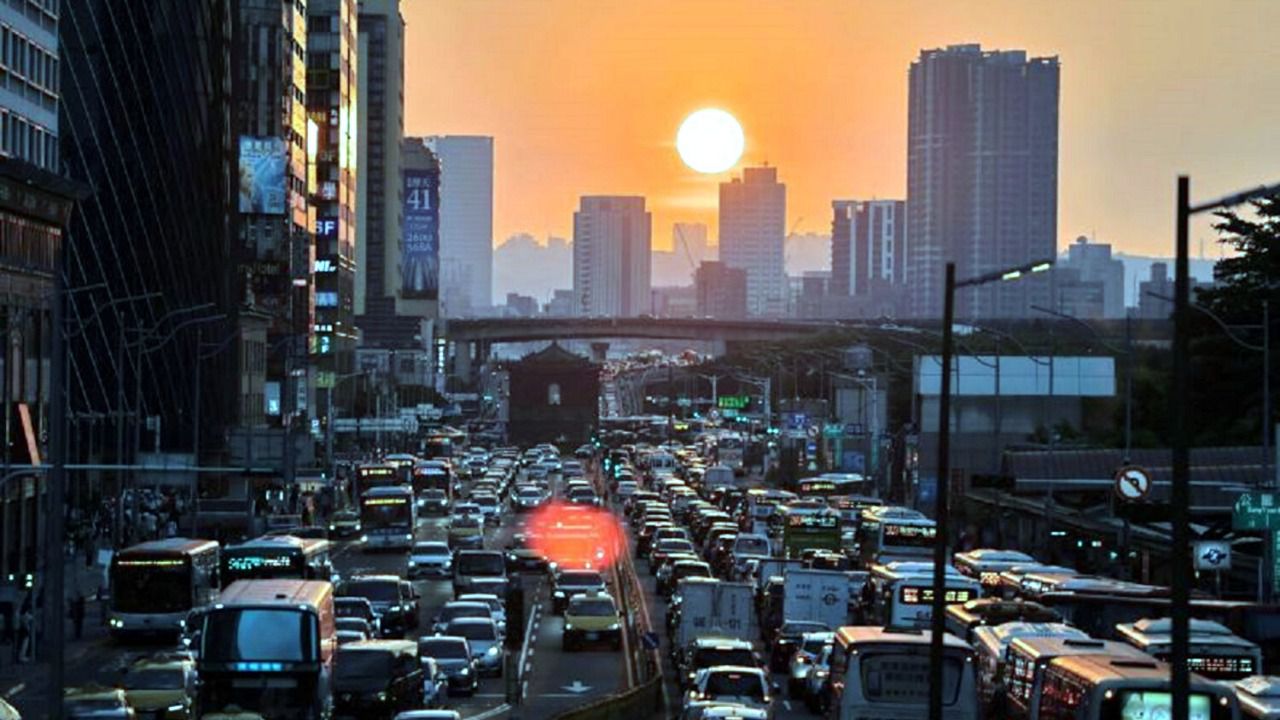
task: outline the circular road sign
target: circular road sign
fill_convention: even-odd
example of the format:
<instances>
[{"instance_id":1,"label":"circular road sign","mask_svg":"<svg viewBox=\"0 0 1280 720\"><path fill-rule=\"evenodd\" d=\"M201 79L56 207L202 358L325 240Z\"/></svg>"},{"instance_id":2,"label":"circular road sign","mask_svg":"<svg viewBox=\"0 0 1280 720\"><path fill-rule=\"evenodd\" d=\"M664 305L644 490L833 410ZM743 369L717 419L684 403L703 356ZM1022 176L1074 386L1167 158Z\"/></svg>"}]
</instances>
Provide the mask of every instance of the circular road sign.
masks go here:
<instances>
[{"instance_id":1,"label":"circular road sign","mask_svg":"<svg viewBox=\"0 0 1280 720\"><path fill-rule=\"evenodd\" d=\"M1130 501L1136 501L1144 499L1149 495L1151 488L1151 481L1148 473L1145 469L1135 466L1125 466L1115 472L1115 492L1122 499Z\"/></svg>"}]
</instances>

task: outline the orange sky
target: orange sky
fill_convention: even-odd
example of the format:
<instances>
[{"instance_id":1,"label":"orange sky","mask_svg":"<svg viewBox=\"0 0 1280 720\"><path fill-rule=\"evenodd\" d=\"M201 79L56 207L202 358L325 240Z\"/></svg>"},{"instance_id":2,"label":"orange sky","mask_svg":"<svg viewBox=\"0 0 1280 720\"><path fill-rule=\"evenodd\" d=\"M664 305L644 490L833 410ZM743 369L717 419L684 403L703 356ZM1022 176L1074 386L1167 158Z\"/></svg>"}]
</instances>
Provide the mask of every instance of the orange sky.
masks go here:
<instances>
[{"instance_id":1,"label":"orange sky","mask_svg":"<svg viewBox=\"0 0 1280 720\"><path fill-rule=\"evenodd\" d=\"M744 163L773 163L788 186L788 227L828 233L832 198L905 197L906 71L921 49L965 42L1060 57L1062 68L1059 161L1059 243L1065 245L1084 232L1132 253L1171 254L1174 175L1190 172L1195 199L1280 179L1280 4L1274 0L1028 0L964 2L930 0L403 0L407 29L406 134L487 134L495 136L495 243L516 232L571 236L572 214L582 194L642 194L653 212L654 246L669 247L673 221L707 221L715 237L716 184L726 176L701 176L685 168L674 151L674 135L683 116L702 106L719 106L738 116L748 137ZM1192 239L1213 237L1202 223Z\"/></svg>"}]
</instances>

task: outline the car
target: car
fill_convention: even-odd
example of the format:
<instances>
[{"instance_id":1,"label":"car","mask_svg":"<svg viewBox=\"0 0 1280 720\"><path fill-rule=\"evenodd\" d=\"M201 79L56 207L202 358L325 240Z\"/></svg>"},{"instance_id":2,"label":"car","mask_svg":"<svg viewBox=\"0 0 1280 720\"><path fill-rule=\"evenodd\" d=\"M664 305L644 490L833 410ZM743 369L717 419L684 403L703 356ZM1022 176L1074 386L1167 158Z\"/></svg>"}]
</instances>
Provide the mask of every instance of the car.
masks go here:
<instances>
[{"instance_id":1,"label":"car","mask_svg":"<svg viewBox=\"0 0 1280 720\"><path fill-rule=\"evenodd\" d=\"M452 586L455 597L465 593L479 592L505 595L509 584L505 554L495 550L462 550L455 555Z\"/></svg>"},{"instance_id":2,"label":"car","mask_svg":"<svg viewBox=\"0 0 1280 720\"><path fill-rule=\"evenodd\" d=\"M679 720L769 720L769 711L732 703L720 703L713 701L698 701L687 704L679 716Z\"/></svg>"},{"instance_id":3,"label":"car","mask_svg":"<svg viewBox=\"0 0 1280 720\"><path fill-rule=\"evenodd\" d=\"M421 610L420 595L411 581L402 579L400 582L402 602L408 606L403 608L403 610L407 616L407 627L411 629L415 629L419 627Z\"/></svg>"},{"instance_id":4,"label":"car","mask_svg":"<svg viewBox=\"0 0 1280 720\"><path fill-rule=\"evenodd\" d=\"M80 686L64 690L62 717L68 720L135 720L136 712L128 703L125 689L111 688L96 685Z\"/></svg>"},{"instance_id":5,"label":"car","mask_svg":"<svg viewBox=\"0 0 1280 720\"><path fill-rule=\"evenodd\" d=\"M710 578L714 577L710 565L694 556L670 555L667 563L660 567L656 575L656 589L659 594L668 598L676 588L680 580L690 577L699 577Z\"/></svg>"},{"instance_id":6,"label":"car","mask_svg":"<svg viewBox=\"0 0 1280 720\"><path fill-rule=\"evenodd\" d=\"M457 597L458 601L485 603L489 608L491 615L505 636L506 632L507 618L505 601L497 595L492 593L466 593Z\"/></svg>"},{"instance_id":7,"label":"car","mask_svg":"<svg viewBox=\"0 0 1280 720\"><path fill-rule=\"evenodd\" d=\"M562 635L562 650L569 652L594 643L606 644L614 650L620 650L622 643L621 616L614 599L607 592L597 591L572 595L564 611L564 621Z\"/></svg>"},{"instance_id":8,"label":"car","mask_svg":"<svg viewBox=\"0 0 1280 720\"><path fill-rule=\"evenodd\" d=\"M441 489L426 489L420 493L417 499L419 508L421 512L439 515L444 515L448 514L449 506L449 499L447 493Z\"/></svg>"},{"instance_id":9,"label":"car","mask_svg":"<svg viewBox=\"0 0 1280 720\"><path fill-rule=\"evenodd\" d=\"M339 647L355 642L359 642L372 639L374 637L361 631L342 629L336 630L336 639Z\"/></svg>"},{"instance_id":10,"label":"car","mask_svg":"<svg viewBox=\"0 0 1280 720\"><path fill-rule=\"evenodd\" d=\"M480 507L485 523L493 525L499 525L501 521L502 507L502 503L496 494L490 493L475 494L473 493L470 498L471 502Z\"/></svg>"},{"instance_id":11,"label":"car","mask_svg":"<svg viewBox=\"0 0 1280 720\"><path fill-rule=\"evenodd\" d=\"M799 643L788 664L788 696L794 700L803 698L804 689L809 674L814 667L814 663L826 647L833 644L835 636L833 632L807 632L802 635Z\"/></svg>"},{"instance_id":12,"label":"car","mask_svg":"<svg viewBox=\"0 0 1280 720\"><path fill-rule=\"evenodd\" d=\"M535 571L545 570L548 566L548 560L544 553L536 547L535 537L527 533L518 533L513 535L506 549L507 569L512 572Z\"/></svg>"},{"instance_id":13,"label":"car","mask_svg":"<svg viewBox=\"0 0 1280 720\"><path fill-rule=\"evenodd\" d=\"M351 510L338 510L331 515L329 523L329 531L335 538L347 538L359 536L362 531L362 524L358 512Z\"/></svg>"},{"instance_id":14,"label":"car","mask_svg":"<svg viewBox=\"0 0 1280 720\"><path fill-rule=\"evenodd\" d=\"M784 620L771 642L770 670L774 672L786 672L792 655L799 647L804 633L832 632L830 628L822 622L806 621Z\"/></svg>"},{"instance_id":15,"label":"car","mask_svg":"<svg viewBox=\"0 0 1280 720\"><path fill-rule=\"evenodd\" d=\"M368 620L358 617L337 617L335 620L335 626L338 631L345 631L362 634L364 639L369 639L374 638L376 634L373 626Z\"/></svg>"},{"instance_id":16,"label":"car","mask_svg":"<svg viewBox=\"0 0 1280 720\"><path fill-rule=\"evenodd\" d=\"M753 666L721 665L702 669L697 674L693 684L685 694L684 703L686 708L692 704L702 702L737 704L747 707L770 712L772 708L771 686L764 670Z\"/></svg>"},{"instance_id":17,"label":"car","mask_svg":"<svg viewBox=\"0 0 1280 720\"><path fill-rule=\"evenodd\" d=\"M439 635L459 636L467 639L479 673L502 678L504 670L504 649L501 634L496 623L491 618L463 617L450 621Z\"/></svg>"},{"instance_id":18,"label":"car","mask_svg":"<svg viewBox=\"0 0 1280 720\"><path fill-rule=\"evenodd\" d=\"M420 637L418 643L420 660L424 658L432 658L446 677L448 694L453 695L472 695L478 687L478 670L468 640L458 636L435 635Z\"/></svg>"},{"instance_id":19,"label":"car","mask_svg":"<svg viewBox=\"0 0 1280 720\"><path fill-rule=\"evenodd\" d=\"M417 614L414 610L414 599L406 590L400 577L393 575L356 575L340 583L337 589L337 595L345 597L363 597L370 602L379 620L379 634L383 637L393 637L413 627L417 620Z\"/></svg>"},{"instance_id":20,"label":"car","mask_svg":"<svg viewBox=\"0 0 1280 720\"><path fill-rule=\"evenodd\" d=\"M711 637L698 637L678 652L676 662L678 683L681 689L687 689L692 686L699 671L706 668L723 665L752 666L761 666L761 660L749 641L729 638Z\"/></svg>"},{"instance_id":21,"label":"car","mask_svg":"<svg viewBox=\"0 0 1280 720\"><path fill-rule=\"evenodd\" d=\"M373 630L373 635L380 634L380 623L378 615L370 601L366 597L346 596L337 596L334 600L335 618L353 617L365 620Z\"/></svg>"},{"instance_id":22,"label":"car","mask_svg":"<svg viewBox=\"0 0 1280 720\"><path fill-rule=\"evenodd\" d=\"M546 500L546 496L540 488L534 485L522 485L517 488L512 501L513 507L516 512L526 512L542 506Z\"/></svg>"},{"instance_id":23,"label":"car","mask_svg":"<svg viewBox=\"0 0 1280 720\"><path fill-rule=\"evenodd\" d=\"M454 515L450 520L447 535L447 546L452 549L475 549L482 548L484 544L484 523L481 515Z\"/></svg>"},{"instance_id":24,"label":"car","mask_svg":"<svg viewBox=\"0 0 1280 720\"><path fill-rule=\"evenodd\" d=\"M669 555L678 554L695 555L696 550L691 542L684 538L675 538L669 537L658 540L652 544L649 558L650 570L651 574L656 575L657 570Z\"/></svg>"},{"instance_id":25,"label":"car","mask_svg":"<svg viewBox=\"0 0 1280 720\"><path fill-rule=\"evenodd\" d=\"M186 720L194 717L194 698L196 687L196 673L194 661L161 656L156 658L145 658L137 661L128 667L121 680L128 704L139 714L160 720Z\"/></svg>"},{"instance_id":26,"label":"car","mask_svg":"<svg viewBox=\"0 0 1280 720\"><path fill-rule=\"evenodd\" d=\"M417 643L405 640L370 640L346 644L340 649L335 660L332 683L335 715L378 716L385 717L399 711L420 708L423 704L423 671L419 662Z\"/></svg>"},{"instance_id":27,"label":"car","mask_svg":"<svg viewBox=\"0 0 1280 720\"><path fill-rule=\"evenodd\" d=\"M552 590L553 612L557 614L563 613L571 597L579 593L602 592L606 590L604 578L600 572L593 570L564 570L554 575Z\"/></svg>"},{"instance_id":28,"label":"car","mask_svg":"<svg viewBox=\"0 0 1280 720\"><path fill-rule=\"evenodd\" d=\"M443 634L449 623L455 619L465 617L492 618L492 613L487 603L455 600L445 603L432 618L432 632L439 634Z\"/></svg>"},{"instance_id":29,"label":"car","mask_svg":"<svg viewBox=\"0 0 1280 720\"><path fill-rule=\"evenodd\" d=\"M408 563L408 573L410 578L419 576L436 577L449 577L452 573L452 566L453 554L447 542L435 541L417 541L413 546L410 552Z\"/></svg>"},{"instance_id":30,"label":"car","mask_svg":"<svg viewBox=\"0 0 1280 720\"><path fill-rule=\"evenodd\" d=\"M448 677L435 658L427 657L418 657L423 673L422 679L423 687L423 706L427 708L438 708L442 707L447 693Z\"/></svg>"},{"instance_id":31,"label":"car","mask_svg":"<svg viewBox=\"0 0 1280 720\"><path fill-rule=\"evenodd\" d=\"M806 706L811 713L818 714L825 714L830 705L832 689L830 674L831 660L834 650L832 645L827 645L814 661L812 667L806 679L802 694Z\"/></svg>"}]
</instances>

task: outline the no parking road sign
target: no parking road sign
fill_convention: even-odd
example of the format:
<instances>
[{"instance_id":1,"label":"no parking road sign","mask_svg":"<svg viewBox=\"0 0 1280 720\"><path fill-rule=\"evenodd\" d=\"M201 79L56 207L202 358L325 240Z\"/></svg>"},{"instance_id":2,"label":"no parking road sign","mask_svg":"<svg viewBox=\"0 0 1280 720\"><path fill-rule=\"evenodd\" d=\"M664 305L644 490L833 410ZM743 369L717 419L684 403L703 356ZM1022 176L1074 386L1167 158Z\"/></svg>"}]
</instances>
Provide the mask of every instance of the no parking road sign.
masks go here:
<instances>
[{"instance_id":1,"label":"no parking road sign","mask_svg":"<svg viewBox=\"0 0 1280 720\"><path fill-rule=\"evenodd\" d=\"M1151 482L1149 474L1145 469L1135 466L1127 466L1119 468L1114 476L1115 484L1114 488L1118 497L1127 501L1137 501L1145 499L1149 495L1151 488Z\"/></svg>"}]
</instances>

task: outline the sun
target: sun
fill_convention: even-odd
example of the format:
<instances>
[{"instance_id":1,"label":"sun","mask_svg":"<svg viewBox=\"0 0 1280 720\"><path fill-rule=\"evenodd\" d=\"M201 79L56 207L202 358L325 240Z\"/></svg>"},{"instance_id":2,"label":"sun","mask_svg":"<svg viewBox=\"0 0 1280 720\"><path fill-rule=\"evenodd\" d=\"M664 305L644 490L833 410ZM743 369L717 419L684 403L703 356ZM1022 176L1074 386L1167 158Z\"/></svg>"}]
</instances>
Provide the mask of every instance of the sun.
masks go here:
<instances>
[{"instance_id":1,"label":"sun","mask_svg":"<svg viewBox=\"0 0 1280 720\"><path fill-rule=\"evenodd\" d=\"M676 148L685 165L698 172L709 174L721 173L733 167L741 158L745 142L742 127L733 115L723 110L712 108L705 108L693 112L682 123L677 133Z\"/></svg>"}]
</instances>

